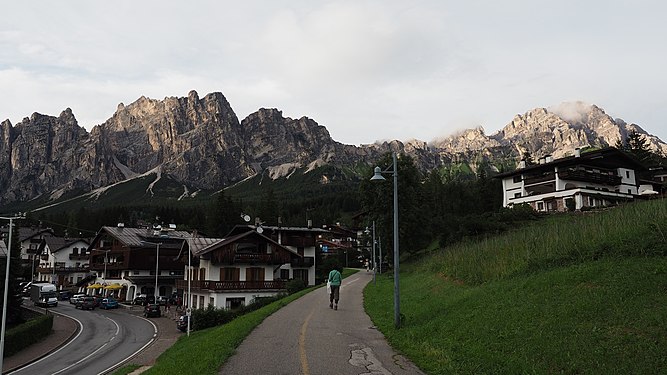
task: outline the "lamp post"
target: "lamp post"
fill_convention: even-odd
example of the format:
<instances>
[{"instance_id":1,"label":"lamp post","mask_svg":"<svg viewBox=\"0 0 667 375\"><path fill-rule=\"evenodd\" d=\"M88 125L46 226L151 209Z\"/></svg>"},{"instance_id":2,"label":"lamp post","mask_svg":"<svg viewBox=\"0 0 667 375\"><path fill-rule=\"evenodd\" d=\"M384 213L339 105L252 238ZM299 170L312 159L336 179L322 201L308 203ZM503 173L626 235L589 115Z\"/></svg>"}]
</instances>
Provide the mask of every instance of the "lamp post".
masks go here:
<instances>
[{"instance_id":1,"label":"lamp post","mask_svg":"<svg viewBox=\"0 0 667 375\"><path fill-rule=\"evenodd\" d=\"M383 173L391 173L393 177L393 239L394 247L393 251L394 257L393 261L394 265L394 322L396 328L400 328L400 302L399 279L399 249L398 226L398 194L397 165L396 152L392 153L393 170L388 170L382 171L380 167L376 167L371 181L384 180Z\"/></svg>"},{"instance_id":2,"label":"lamp post","mask_svg":"<svg viewBox=\"0 0 667 375\"><path fill-rule=\"evenodd\" d=\"M159 264L159 253L160 245L162 245L162 243L157 243L145 241L141 241L145 244L146 244L156 245L156 256L155 277L155 288L154 293L155 303L157 303L158 291L158 286Z\"/></svg>"},{"instance_id":3,"label":"lamp post","mask_svg":"<svg viewBox=\"0 0 667 375\"><path fill-rule=\"evenodd\" d=\"M105 250L97 249L93 249L92 251L104 252L105 253L104 268L103 276L102 281L103 279L103 284L106 284L107 265L108 261L108 253L112 250L110 249Z\"/></svg>"},{"instance_id":4,"label":"lamp post","mask_svg":"<svg viewBox=\"0 0 667 375\"><path fill-rule=\"evenodd\" d=\"M372 242L372 258L373 274L374 284L376 285L377 282L376 277L377 264L375 254L376 239L375 226L375 221L373 221L372 224L372 237L373 235Z\"/></svg>"},{"instance_id":5,"label":"lamp post","mask_svg":"<svg viewBox=\"0 0 667 375\"><path fill-rule=\"evenodd\" d=\"M55 270L56 266L56 257L54 252L52 251L51 250L51 255L53 259L52 279L52 283L57 285L56 280L56 274Z\"/></svg>"},{"instance_id":6,"label":"lamp post","mask_svg":"<svg viewBox=\"0 0 667 375\"><path fill-rule=\"evenodd\" d=\"M0 372L1 372L4 362L3 363L4 353L5 335L6 325L7 307L9 280L12 241L13 223L13 219L22 219L25 217L19 216L14 217L0 217L0 219L9 220L9 231L7 251L6 258L6 268L4 289L3 302L2 320L1 324L0 341Z\"/></svg>"}]
</instances>

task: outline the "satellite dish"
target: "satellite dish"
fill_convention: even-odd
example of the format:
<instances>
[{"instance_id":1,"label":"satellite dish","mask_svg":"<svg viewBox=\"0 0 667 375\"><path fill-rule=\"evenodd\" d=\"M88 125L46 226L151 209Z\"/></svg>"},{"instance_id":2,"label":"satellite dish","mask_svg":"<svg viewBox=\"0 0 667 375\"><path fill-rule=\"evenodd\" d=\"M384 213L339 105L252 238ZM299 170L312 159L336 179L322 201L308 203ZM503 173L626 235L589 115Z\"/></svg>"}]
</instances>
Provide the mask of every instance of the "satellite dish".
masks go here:
<instances>
[{"instance_id":1,"label":"satellite dish","mask_svg":"<svg viewBox=\"0 0 667 375\"><path fill-rule=\"evenodd\" d=\"M263 228L261 227L257 227L256 231L260 234L264 233L263 232Z\"/></svg>"},{"instance_id":2,"label":"satellite dish","mask_svg":"<svg viewBox=\"0 0 667 375\"><path fill-rule=\"evenodd\" d=\"M242 214L241 216L244 221L246 222L250 222L250 218L251 219L249 215L245 214Z\"/></svg>"}]
</instances>

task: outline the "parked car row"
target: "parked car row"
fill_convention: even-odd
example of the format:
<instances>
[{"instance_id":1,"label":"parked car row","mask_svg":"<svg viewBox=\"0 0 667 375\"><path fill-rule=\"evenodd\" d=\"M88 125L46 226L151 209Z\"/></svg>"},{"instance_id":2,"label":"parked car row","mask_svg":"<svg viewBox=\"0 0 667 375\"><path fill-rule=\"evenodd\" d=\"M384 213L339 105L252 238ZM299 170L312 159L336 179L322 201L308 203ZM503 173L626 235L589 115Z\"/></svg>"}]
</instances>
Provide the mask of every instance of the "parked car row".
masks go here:
<instances>
[{"instance_id":1,"label":"parked car row","mask_svg":"<svg viewBox=\"0 0 667 375\"><path fill-rule=\"evenodd\" d=\"M103 298L99 296L88 296L84 294L76 294L70 298L70 303L75 305L75 308L86 309L94 310L97 307L104 309L111 309L120 307L118 301L111 297Z\"/></svg>"}]
</instances>

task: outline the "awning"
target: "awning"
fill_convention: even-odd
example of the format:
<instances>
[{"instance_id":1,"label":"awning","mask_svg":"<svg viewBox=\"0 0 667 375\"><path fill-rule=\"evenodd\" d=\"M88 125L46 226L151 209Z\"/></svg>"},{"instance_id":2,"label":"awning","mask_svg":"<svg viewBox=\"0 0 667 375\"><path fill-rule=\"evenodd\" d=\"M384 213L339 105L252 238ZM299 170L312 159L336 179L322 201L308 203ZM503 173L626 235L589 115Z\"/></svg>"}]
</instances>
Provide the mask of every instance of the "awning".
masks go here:
<instances>
[{"instance_id":1,"label":"awning","mask_svg":"<svg viewBox=\"0 0 667 375\"><path fill-rule=\"evenodd\" d=\"M91 289L99 289L104 287L101 284L97 283L90 285L86 288Z\"/></svg>"},{"instance_id":2,"label":"awning","mask_svg":"<svg viewBox=\"0 0 667 375\"><path fill-rule=\"evenodd\" d=\"M119 290L123 288L123 286L122 285L118 283L114 283L103 287L103 289L108 290Z\"/></svg>"}]
</instances>

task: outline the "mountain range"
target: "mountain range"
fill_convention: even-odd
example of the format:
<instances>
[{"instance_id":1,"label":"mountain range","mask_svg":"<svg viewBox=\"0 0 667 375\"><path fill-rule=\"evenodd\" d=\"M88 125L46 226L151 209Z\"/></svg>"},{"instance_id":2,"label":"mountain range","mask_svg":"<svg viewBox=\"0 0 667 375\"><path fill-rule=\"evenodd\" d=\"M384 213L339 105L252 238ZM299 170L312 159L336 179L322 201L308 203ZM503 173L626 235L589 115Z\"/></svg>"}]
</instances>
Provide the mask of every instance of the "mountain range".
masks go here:
<instances>
[{"instance_id":1,"label":"mountain range","mask_svg":"<svg viewBox=\"0 0 667 375\"><path fill-rule=\"evenodd\" d=\"M348 168L360 165L370 166L385 153L393 151L411 155L421 170L426 171L463 163L474 171L483 163L497 169L505 165L514 166L524 152L529 152L535 157L550 155L556 158L566 155L579 147L613 145L633 131L643 134L651 148L667 154L667 144L644 131L640 126L610 117L599 107L578 102L564 104L550 108L537 108L516 116L501 130L488 136L480 127L429 142L415 140L403 142L397 140L357 146L343 144L332 139L327 129L308 117L296 119L284 117L278 109L260 109L240 121L225 97L219 91L200 98L194 90L185 97L170 97L160 100L143 97L128 105L120 104L111 118L88 131L80 126L69 107L56 117L35 113L13 126L9 120L0 123L0 206L39 199L43 204L69 196L98 192L116 184L151 174L156 176L153 182L166 177L183 187L179 198L192 196L201 189L213 190L224 188L256 176L274 179L288 178L295 173L308 173L321 167Z\"/></svg>"}]
</instances>

